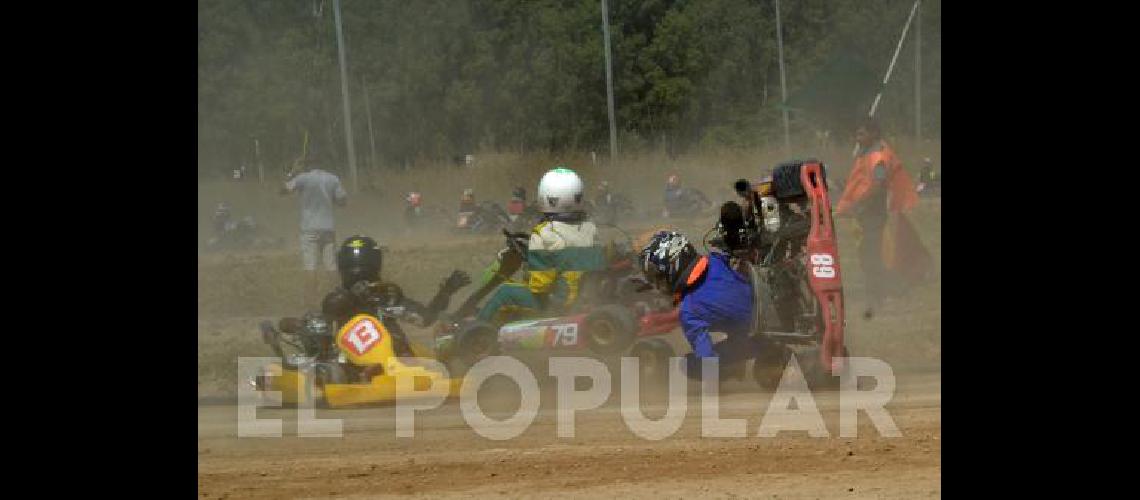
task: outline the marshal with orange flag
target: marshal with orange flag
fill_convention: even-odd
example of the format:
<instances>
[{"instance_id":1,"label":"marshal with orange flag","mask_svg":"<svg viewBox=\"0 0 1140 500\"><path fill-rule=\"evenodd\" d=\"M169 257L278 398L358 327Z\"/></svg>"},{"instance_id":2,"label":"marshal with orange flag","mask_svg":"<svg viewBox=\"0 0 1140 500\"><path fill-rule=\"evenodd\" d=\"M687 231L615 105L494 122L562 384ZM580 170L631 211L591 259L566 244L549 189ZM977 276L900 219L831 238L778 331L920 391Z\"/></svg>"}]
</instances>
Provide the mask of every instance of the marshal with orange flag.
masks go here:
<instances>
[{"instance_id":1,"label":"marshal with orange flag","mask_svg":"<svg viewBox=\"0 0 1140 500\"><path fill-rule=\"evenodd\" d=\"M904 213L917 206L918 198L913 181L892 149L878 137L878 131L865 126L860 128L860 134L869 147L861 148L836 209L836 216L854 215L860 223L864 239L875 238L879 240L860 242L870 253L869 257L877 254L882 264L864 261L864 272L885 272L879 281L908 287L924 280L932 268L932 258Z\"/></svg>"}]
</instances>

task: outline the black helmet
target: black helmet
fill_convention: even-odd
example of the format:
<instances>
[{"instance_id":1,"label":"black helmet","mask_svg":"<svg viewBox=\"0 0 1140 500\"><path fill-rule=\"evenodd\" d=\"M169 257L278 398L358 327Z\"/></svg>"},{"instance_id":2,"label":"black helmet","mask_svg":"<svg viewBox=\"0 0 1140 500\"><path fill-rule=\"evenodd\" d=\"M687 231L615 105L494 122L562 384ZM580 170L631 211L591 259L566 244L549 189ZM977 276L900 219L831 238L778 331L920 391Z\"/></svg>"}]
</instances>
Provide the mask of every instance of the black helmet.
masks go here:
<instances>
[{"instance_id":1,"label":"black helmet","mask_svg":"<svg viewBox=\"0 0 1140 500\"><path fill-rule=\"evenodd\" d=\"M372 281L379 281L382 267L382 252L377 242L370 237L355 235L346 239L337 252L337 265L341 278L343 287L347 289L352 287L356 283L363 280Z\"/></svg>"},{"instance_id":2,"label":"black helmet","mask_svg":"<svg viewBox=\"0 0 1140 500\"><path fill-rule=\"evenodd\" d=\"M679 291L692 267L701 256L682 234L674 231L660 231L654 235L649 243L640 251L640 268L647 280L658 288L661 292L670 293Z\"/></svg>"}]
</instances>

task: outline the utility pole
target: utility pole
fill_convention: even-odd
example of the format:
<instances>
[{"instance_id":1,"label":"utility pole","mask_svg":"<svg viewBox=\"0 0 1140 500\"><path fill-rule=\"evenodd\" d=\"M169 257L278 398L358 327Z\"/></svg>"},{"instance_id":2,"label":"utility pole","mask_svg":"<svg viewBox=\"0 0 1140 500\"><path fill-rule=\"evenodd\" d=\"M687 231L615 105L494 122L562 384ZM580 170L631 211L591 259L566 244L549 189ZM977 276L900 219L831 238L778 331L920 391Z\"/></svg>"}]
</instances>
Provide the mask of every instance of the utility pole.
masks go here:
<instances>
[{"instance_id":1,"label":"utility pole","mask_svg":"<svg viewBox=\"0 0 1140 500\"><path fill-rule=\"evenodd\" d=\"M776 21L778 44L778 54L780 74L782 99L781 103L783 118L785 155L790 157L791 153L790 137L789 117L786 100L787 100L785 67L783 54L782 33L782 28L779 4L779 0L775 0Z\"/></svg>"},{"instance_id":2,"label":"utility pole","mask_svg":"<svg viewBox=\"0 0 1140 500\"><path fill-rule=\"evenodd\" d=\"M921 150L922 144L922 133L921 126L922 122L921 115L921 77L922 73L921 54L921 0L918 0L919 5L916 12L915 30L915 125L915 134L917 147Z\"/></svg>"},{"instance_id":3,"label":"utility pole","mask_svg":"<svg viewBox=\"0 0 1140 500\"><path fill-rule=\"evenodd\" d=\"M370 168L374 170L376 167L376 152L373 127L371 110L368 89L365 77L362 75L362 86L364 90L364 94L369 131L370 147Z\"/></svg>"},{"instance_id":4,"label":"utility pole","mask_svg":"<svg viewBox=\"0 0 1140 500\"><path fill-rule=\"evenodd\" d=\"M610 142L610 148L611 166L616 165L617 145L612 76L611 47L609 30L608 9L607 0L601 0L601 4L603 21L606 70L607 96Z\"/></svg>"},{"instance_id":5,"label":"utility pole","mask_svg":"<svg viewBox=\"0 0 1140 500\"><path fill-rule=\"evenodd\" d=\"M258 171L259 183L264 183L263 163L261 159L260 154L259 140L255 138L254 140L255 152L255 161L257 165Z\"/></svg>"},{"instance_id":6,"label":"utility pole","mask_svg":"<svg viewBox=\"0 0 1140 500\"><path fill-rule=\"evenodd\" d=\"M352 184L352 190L354 194L359 193L359 187L356 161L351 123L345 50L344 46L340 0L334 0L334 8L341 78L342 96L346 139L348 154L348 159Z\"/></svg>"}]
</instances>

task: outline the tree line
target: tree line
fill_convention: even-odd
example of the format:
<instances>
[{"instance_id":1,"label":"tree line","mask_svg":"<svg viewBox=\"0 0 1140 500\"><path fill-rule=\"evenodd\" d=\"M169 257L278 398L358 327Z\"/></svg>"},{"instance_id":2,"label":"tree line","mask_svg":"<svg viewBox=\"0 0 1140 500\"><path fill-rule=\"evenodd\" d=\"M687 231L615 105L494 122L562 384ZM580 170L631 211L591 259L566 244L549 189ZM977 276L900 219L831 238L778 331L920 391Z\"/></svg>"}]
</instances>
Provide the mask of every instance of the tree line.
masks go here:
<instances>
[{"instance_id":1,"label":"tree line","mask_svg":"<svg viewBox=\"0 0 1140 500\"><path fill-rule=\"evenodd\" d=\"M600 0L341 0L356 154L362 168L407 167L477 151L609 151L601 7ZM617 127L621 151L663 148L676 155L700 147L746 147L783 144L782 104L773 0L608 0ZM332 0L198 0L198 148L199 176L227 170L254 159L254 140L266 168L287 164L309 146L337 165L345 162L340 78ZM792 132L800 139L822 129L843 136L870 105L912 6L912 0L783 0L780 7ZM940 0L926 0L921 7L923 136L940 135ZM876 114L887 129L908 135L914 132L914 27Z\"/></svg>"}]
</instances>

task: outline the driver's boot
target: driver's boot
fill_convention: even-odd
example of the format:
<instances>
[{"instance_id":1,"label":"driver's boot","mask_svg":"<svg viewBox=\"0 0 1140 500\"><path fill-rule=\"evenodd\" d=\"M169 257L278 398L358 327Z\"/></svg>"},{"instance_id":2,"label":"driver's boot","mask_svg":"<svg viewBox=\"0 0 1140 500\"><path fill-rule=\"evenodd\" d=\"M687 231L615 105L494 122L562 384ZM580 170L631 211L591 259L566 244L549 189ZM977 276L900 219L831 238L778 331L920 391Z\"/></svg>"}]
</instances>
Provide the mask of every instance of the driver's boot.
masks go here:
<instances>
[{"instance_id":1,"label":"driver's boot","mask_svg":"<svg viewBox=\"0 0 1140 500\"><path fill-rule=\"evenodd\" d=\"M747 360L742 360L729 364L722 364L720 367L720 371L719 375L720 381L735 380L739 381L745 379Z\"/></svg>"},{"instance_id":2,"label":"driver's boot","mask_svg":"<svg viewBox=\"0 0 1140 500\"><path fill-rule=\"evenodd\" d=\"M719 378L721 381L732 380L743 380L746 373L747 360L752 357L742 353L752 348L750 339L743 337L738 337L734 338L730 338L718 343L714 345L714 351L718 354L719 368Z\"/></svg>"}]
</instances>

